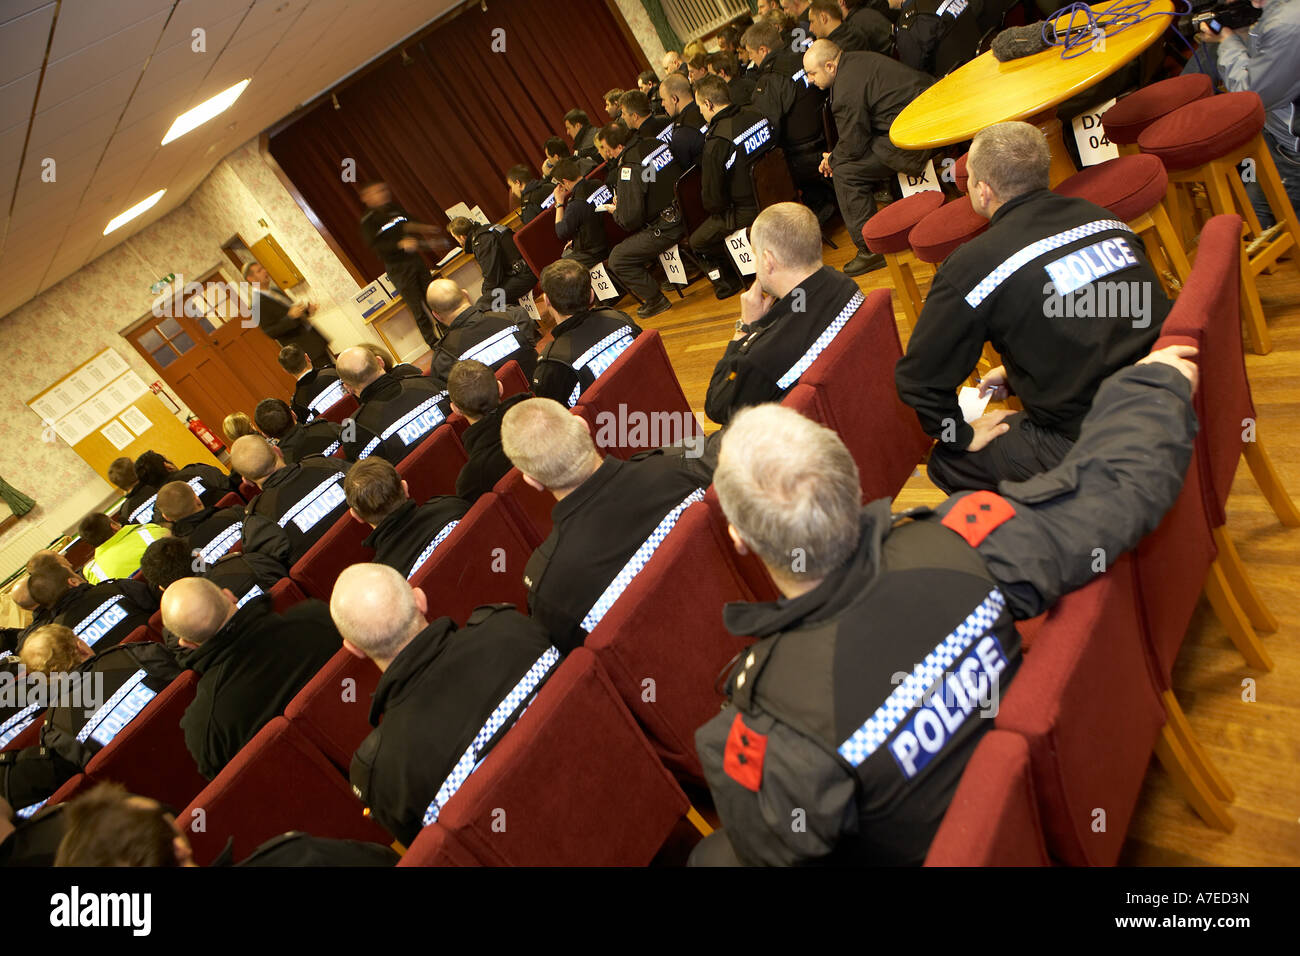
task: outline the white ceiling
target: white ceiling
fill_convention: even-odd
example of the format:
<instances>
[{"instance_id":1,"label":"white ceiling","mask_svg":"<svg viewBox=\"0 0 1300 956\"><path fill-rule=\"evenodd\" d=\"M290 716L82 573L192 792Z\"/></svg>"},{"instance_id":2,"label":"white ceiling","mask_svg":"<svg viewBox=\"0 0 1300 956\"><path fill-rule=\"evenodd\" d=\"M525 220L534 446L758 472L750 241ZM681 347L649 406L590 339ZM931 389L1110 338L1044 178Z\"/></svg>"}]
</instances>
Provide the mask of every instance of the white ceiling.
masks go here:
<instances>
[{"instance_id":1,"label":"white ceiling","mask_svg":"<svg viewBox=\"0 0 1300 956\"><path fill-rule=\"evenodd\" d=\"M2 317L181 204L223 156L457 4L456 0L0 0L0 216L5 221L0 237L0 313ZM252 81L234 107L165 147L158 144L176 116L248 76ZM149 212L105 237L101 233L109 220L164 186L168 192ZM192 30L202 27L206 34L205 53L192 51ZM42 160L56 160L56 181L42 182Z\"/></svg>"}]
</instances>

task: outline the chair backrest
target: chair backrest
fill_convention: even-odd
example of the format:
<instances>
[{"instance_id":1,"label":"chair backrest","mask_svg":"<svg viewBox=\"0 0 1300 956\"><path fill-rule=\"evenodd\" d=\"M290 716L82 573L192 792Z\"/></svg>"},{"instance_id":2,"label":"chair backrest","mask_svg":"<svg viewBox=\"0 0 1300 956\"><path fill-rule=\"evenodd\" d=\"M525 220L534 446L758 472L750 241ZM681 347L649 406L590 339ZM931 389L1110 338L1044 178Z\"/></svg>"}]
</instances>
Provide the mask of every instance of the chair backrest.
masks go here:
<instances>
[{"instance_id":1,"label":"chair backrest","mask_svg":"<svg viewBox=\"0 0 1300 956\"><path fill-rule=\"evenodd\" d=\"M291 607L308 599L302 590L290 577L283 577L271 588L270 595L272 599L274 613L281 614Z\"/></svg>"},{"instance_id":2,"label":"chair backrest","mask_svg":"<svg viewBox=\"0 0 1300 956\"><path fill-rule=\"evenodd\" d=\"M897 495L932 442L920 427L914 411L899 399L892 370L903 354L888 290L878 290L868 295L860 308L800 378L798 384L781 403L834 430L846 444L859 469L864 501Z\"/></svg>"},{"instance_id":3,"label":"chair backrest","mask_svg":"<svg viewBox=\"0 0 1300 956\"><path fill-rule=\"evenodd\" d=\"M1025 740L1018 735L994 729L985 733L963 771L961 780L926 856L925 866L1045 866L1050 864L1044 841L1030 766L1029 748Z\"/></svg>"},{"instance_id":4,"label":"chair backrest","mask_svg":"<svg viewBox=\"0 0 1300 956\"><path fill-rule=\"evenodd\" d=\"M255 484L245 479L241 479L239 490L239 494L246 502L250 502L260 494L260 488Z\"/></svg>"},{"instance_id":5,"label":"chair backrest","mask_svg":"<svg viewBox=\"0 0 1300 956\"><path fill-rule=\"evenodd\" d=\"M161 637L153 631L149 625L141 625L120 641L121 644L158 641Z\"/></svg>"},{"instance_id":6,"label":"chair backrest","mask_svg":"<svg viewBox=\"0 0 1300 956\"><path fill-rule=\"evenodd\" d=\"M371 730L368 717L372 695L380 677L380 670L368 659L357 657L342 647L299 692L285 709L285 717L346 776L355 751Z\"/></svg>"},{"instance_id":7,"label":"chair backrest","mask_svg":"<svg viewBox=\"0 0 1300 956\"><path fill-rule=\"evenodd\" d=\"M321 413L320 417L340 425L355 413L359 406L357 398L348 392L344 397Z\"/></svg>"},{"instance_id":8,"label":"chair backrest","mask_svg":"<svg viewBox=\"0 0 1300 956\"><path fill-rule=\"evenodd\" d=\"M730 559L733 549L725 533L712 521L708 504L700 502L687 507L670 533L585 641L668 768L683 779L704 780L694 741L695 730L717 713L724 699L715 688L726 666L753 641L731 635L723 625L722 611L726 602L759 600Z\"/></svg>"},{"instance_id":9,"label":"chair backrest","mask_svg":"<svg viewBox=\"0 0 1300 956\"><path fill-rule=\"evenodd\" d=\"M328 601L335 581L344 569L352 564L368 562L373 558L373 550L362 544L372 531L370 526L354 519L349 512L344 512L335 523L290 569L290 576L308 596Z\"/></svg>"},{"instance_id":10,"label":"chair backrest","mask_svg":"<svg viewBox=\"0 0 1300 956\"><path fill-rule=\"evenodd\" d=\"M401 867L445 867L449 866L476 867L484 865L467 850L442 826L436 822L422 828L419 833L397 865Z\"/></svg>"},{"instance_id":11,"label":"chair backrest","mask_svg":"<svg viewBox=\"0 0 1300 956\"><path fill-rule=\"evenodd\" d=\"M513 235L516 247L535 275L539 275L545 267L560 258L565 244L557 235L555 229L556 208L552 205L526 224L518 228Z\"/></svg>"},{"instance_id":12,"label":"chair backrest","mask_svg":"<svg viewBox=\"0 0 1300 956\"><path fill-rule=\"evenodd\" d=\"M369 818L340 772L285 718L280 716L268 723L190 803L178 817L178 824L186 830L197 863L208 865L233 836L234 859L241 860L268 839L291 830L301 830L318 837L359 840L389 845L393 838Z\"/></svg>"},{"instance_id":13,"label":"chair backrest","mask_svg":"<svg viewBox=\"0 0 1300 956\"><path fill-rule=\"evenodd\" d=\"M757 159L750 167L750 178L757 206L760 211L776 203L798 201L799 191L794 182L783 150L779 147L773 147Z\"/></svg>"},{"instance_id":14,"label":"chair backrest","mask_svg":"<svg viewBox=\"0 0 1300 956\"><path fill-rule=\"evenodd\" d=\"M439 426L396 466L399 477L407 482L410 498L422 504L434 495L454 494L457 477L469 458L459 437L450 423L445 422Z\"/></svg>"},{"instance_id":15,"label":"chair backrest","mask_svg":"<svg viewBox=\"0 0 1300 956\"><path fill-rule=\"evenodd\" d=\"M693 413L672 367L658 331L645 329L635 340L582 394L574 410L590 424L598 449L625 459L641 451L703 437L703 431Z\"/></svg>"},{"instance_id":16,"label":"chair backrest","mask_svg":"<svg viewBox=\"0 0 1300 956\"><path fill-rule=\"evenodd\" d=\"M1159 730L1165 719L1145 660L1135 595L1134 569L1129 555L1114 563L1108 572L1078 591L1065 595L1050 611L1033 646L1000 702L994 727L1024 736L1030 749L1032 774L1048 849L1054 859L1068 865L1113 865L1118 858Z\"/></svg>"},{"instance_id":17,"label":"chair backrest","mask_svg":"<svg viewBox=\"0 0 1300 956\"><path fill-rule=\"evenodd\" d=\"M220 509L231 507L243 507L245 503L244 499L239 495L234 492L229 492L218 501L216 507Z\"/></svg>"},{"instance_id":18,"label":"chair backrest","mask_svg":"<svg viewBox=\"0 0 1300 956\"><path fill-rule=\"evenodd\" d=\"M692 165L680 176L674 188L674 192L678 207L682 214L688 233L697 229L708 217L708 213L704 206L702 196L702 174L698 165Z\"/></svg>"},{"instance_id":19,"label":"chair backrest","mask_svg":"<svg viewBox=\"0 0 1300 956\"><path fill-rule=\"evenodd\" d=\"M684 793L661 764L591 652L579 646L562 661L525 712L444 807L438 821L471 855L489 865L598 866L641 866L649 863L690 805Z\"/></svg>"},{"instance_id":20,"label":"chair backrest","mask_svg":"<svg viewBox=\"0 0 1300 956\"><path fill-rule=\"evenodd\" d=\"M93 781L86 773L78 773L66 781L40 806L52 806L67 802L93 786Z\"/></svg>"},{"instance_id":21,"label":"chair backrest","mask_svg":"<svg viewBox=\"0 0 1300 956\"><path fill-rule=\"evenodd\" d=\"M550 533L553 525L552 511L557 501L552 494L528 485L519 469L513 467L497 483L493 489L502 499L515 522L530 545L535 548L541 544Z\"/></svg>"},{"instance_id":22,"label":"chair backrest","mask_svg":"<svg viewBox=\"0 0 1300 956\"><path fill-rule=\"evenodd\" d=\"M411 585L423 589L428 599L428 616L430 620L446 615L462 626L474 608L487 603L512 603L522 610L527 607L527 590L523 582L524 568L533 549L511 516L504 501L493 491L478 499L457 526L410 580Z\"/></svg>"},{"instance_id":23,"label":"chair backrest","mask_svg":"<svg viewBox=\"0 0 1300 956\"><path fill-rule=\"evenodd\" d=\"M186 805L207 785L186 745L180 721L186 710L194 700L199 678L197 672L187 670L174 679L88 763L84 771L94 782L111 781L121 783L132 793L151 797L174 808Z\"/></svg>"},{"instance_id":24,"label":"chair backrest","mask_svg":"<svg viewBox=\"0 0 1300 956\"><path fill-rule=\"evenodd\" d=\"M531 383L516 360L511 359L495 371L495 377L502 386L502 399L507 398L519 393L530 391Z\"/></svg>"}]
</instances>

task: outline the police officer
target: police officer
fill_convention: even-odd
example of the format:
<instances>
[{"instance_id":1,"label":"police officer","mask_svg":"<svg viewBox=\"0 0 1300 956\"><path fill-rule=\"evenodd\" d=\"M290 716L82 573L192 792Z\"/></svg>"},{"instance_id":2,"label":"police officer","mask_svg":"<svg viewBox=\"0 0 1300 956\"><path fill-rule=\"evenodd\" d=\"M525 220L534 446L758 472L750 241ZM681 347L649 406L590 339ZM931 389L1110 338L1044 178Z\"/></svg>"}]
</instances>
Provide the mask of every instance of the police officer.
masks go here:
<instances>
[{"instance_id":1,"label":"police officer","mask_svg":"<svg viewBox=\"0 0 1300 956\"><path fill-rule=\"evenodd\" d=\"M514 241L513 232L505 226L481 224L465 217L458 217L449 222L448 231L466 250L474 255L482 271L483 279L479 304L482 309L499 311L509 305L514 305L534 288L537 278L519 252Z\"/></svg>"},{"instance_id":2,"label":"police officer","mask_svg":"<svg viewBox=\"0 0 1300 956\"><path fill-rule=\"evenodd\" d=\"M591 125L589 118L585 111L578 109L574 109L567 112L562 120L567 134L573 142L573 151L574 155L587 158L598 164L602 161L600 155L595 146L596 128Z\"/></svg>"},{"instance_id":3,"label":"police officer","mask_svg":"<svg viewBox=\"0 0 1300 956\"><path fill-rule=\"evenodd\" d=\"M282 616L273 612L269 595L256 596L241 607L235 597L206 578L190 577L173 582L162 595L161 608L163 625L178 638L181 647L191 652L183 659L186 666L200 675L194 699L179 722L188 748L201 774L211 780L272 719L278 716L303 687L338 651L342 643L322 601L308 600L292 606Z\"/></svg>"},{"instance_id":4,"label":"police officer","mask_svg":"<svg viewBox=\"0 0 1300 956\"><path fill-rule=\"evenodd\" d=\"M375 552L375 562L390 566L409 579L427 562L464 516L470 506L460 498L449 495L435 495L422 505L410 499L406 482L400 478L392 465L381 459L372 457L358 463L350 469L344 488L352 518L374 529L363 544Z\"/></svg>"},{"instance_id":5,"label":"police officer","mask_svg":"<svg viewBox=\"0 0 1300 956\"><path fill-rule=\"evenodd\" d=\"M895 35L899 59L906 66L940 78L977 55L981 36L979 20L983 7L983 0L889 0L890 6L899 12Z\"/></svg>"},{"instance_id":6,"label":"police officer","mask_svg":"<svg viewBox=\"0 0 1300 956\"><path fill-rule=\"evenodd\" d=\"M1058 464L1076 438L1101 380L1148 351L1171 307L1145 254L1142 242L1108 211L1082 199L1061 196L1048 189L1050 154L1042 133L1028 123L1002 123L982 130L973 141L969 161L971 206L991 220L989 229L957 250L939 269L905 354L895 369L900 398L915 409L925 431L937 440L928 465L928 476L943 490L995 488L1001 480L1021 480ZM954 391L972 373L986 340L998 349L1005 365L984 376L981 392L1017 393L1025 410L978 431L963 420Z\"/></svg>"},{"instance_id":7,"label":"police officer","mask_svg":"<svg viewBox=\"0 0 1300 956\"><path fill-rule=\"evenodd\" d=\"M448 372L458 360L474 359L497 369L512 360L517 362L526 376L531 376L537 359L535 348L539 335L535 322L523 308L509 306L505 312L487 312L471 304L467 293L452 280L440 279L431 283L427 293L430 309L443 329L443 336L432 357L428 380L437 390L445 390Z\"/></svg>"},{"instance_id":8,"label":"police officer","mask_svg":"<svg viewBox=\"0 0 1300 956\"><path fill-rule=\"evenodd\" d=\"M837 0L813 0L809 8L810 28L813 36L819 39L828 39L845 52L872 51L888 55L893 49L892 27L889 21L880 13L869 8L861 10L852 23L847 22Z\"/></svg>"},{"instance_id":9,"label":"police officer","mask_svg":"<svg viewBox=\"0 0 1300 956\"><path fill-rule=\"evenodd\" d=\"M290 404L299 421L305 423L324 413L346 396L346 391L339 380L336 370L331 366L316 368L299 346L286 346L279 352L278 361L283 369L295 378L297 384Z\"/></svg>"},{"instance_id":10,"label":"police officer","mask_svg":"<svg viewBox=\"0 0 1300 956\"><path fill-rule=\"evenodd\" d=\"M447 380L452 410L464 416L470 424L460 436L468 459L458 475L455 488L457 496L471 503L491 490L513 467L501 446L501 423L504 415L513 405L531 397L530 392L521 392L508 397L503 396L503 387L488 367L479 362L465 361L454 366Z\"/></svg>"},{"instance_id":11,"label":"police officer","mask_svg":"<svg viewBox=\"0 0 1300 956\"><path fill-rule=\"evenodd\" d=\"M546 629L554 645L566 653L581 644L655 550L656 545L689 504L704 498L700 484L673 459L656 450L626 462L613 455L601 458L586 422L555 401L537 398L513 406L502 419L502 447L529 485L556 497L551 534L530 556L524 571L531 617Z\"/></svg>"},{"instance_id":12,"label":"police officer","mask_svg":"<svg viewBox=\"0 0 1300 956\"><path fill-rule=\"evenodd\" d=\"M820 223L824 224L835 215L835 192L819 170L826 145L823 111L827 95L807 79L802 56L783 47L779 31L769 22L759 20L744 33L743 42L756 69L756 82L750 105L768 118L786 158L793 179L801 192L801 200L816 212Z\"/></svg>"},{"instance_id":13,"label":"police officer","mask_svg":"<svg viewBox=\"0 0 1300 956\"><path fill-rule=\"evenodd\" d=\"M920 865L971 756L1021 662L1015 619L1034 617L1097 574L1094 546L1113 558L1136 545L1175 501L1191 458L1196 425L1191 396L1196 367L1182 357L1196 350L1174 346L1115 374L1103 384L1080 442L1059 470L1004 490L950 498L932 512L923 508L891 516L888 498L861 506L858 468L838 435L789 409L770 404L742 411L727 429L714 482L734 542L761 558L783 598L778 602L727 605L723 617L729 631L758 639L737 658L726 684L727 705L696 733L696 745L723 827L693 850L692 864L792 865L810 863Z\"/></svg>"},{"instance_id":14,"label":"police officer","mask_svg":"<svg viewBox=\"0 0 1300 956\"><path fill-rule=\"evenodd\" d=\"M696 86L696 100L709 126L701 162L701 192L703 204L709 216L690 236L690 245L713 284L715 297L721 301L743 290L743 282L727 251L727 237L753 223L758 211L750 170L755 161L773 147L772 127L760 111L732 104L728 86L722 77L705 77Z\"/></svg>"},{"instance_id":15,"label":"police officer","mask_svg":"<svg viewBox=\"0 0 1300 956\"><path fill-rule=\"evenodd\" d=\"M817 40L803 57L808 76L820 88L830 90L830 106L840 136L834 149L823 156L822 174L832 176L839 207L859 254L842 269L846 275L857 276L885 266L884 256L868 252L861 229L876 211L874 189L900 172L920 174L929 158L929 152L903 150L893 145L888 135L891 124L907 105L933 82L931 77L875 52L844 53L829 40Z\"/></svg>"},{"instance_id":16,"label":"police officer","mask_svg":"<svg viewBox=\"0 0 1300 956\"><path fill-rule=\"evenodd\" d=\"M115 516L119 523L139 523L134 516L138 514L142 520L150 520L152 511L152 501L159 487L143 483L137 476L134 462L131 458L123 456L113 460L107 471L108 480L125 494L125 499Z\"/></svg>"},{"instance_id":17,"label":"police officer","mask_svg":"<svg viewBox=\"0 0 1300 956\"><path fill-rule=\"evenodd\" d=\"M741 106L749 105L755 84L754 78L741 71L736 56L723 52L710 54L708 58L710 74L721 78L727 83L732 103Z\"/></svg>"},{"instance_id":18,"label":"police officer","mask_svg":"<svg viewBox=\"0 0 1300 956\"><path fill-rule=\"evenodd\" d=\"M128 578L138 569L140 556L153 541L168 534L168 529L157 524L120 525L105 514L93 512L83 518L78 527L78 533L83 543L93 546L95 550L91 558L87 560L82 569L82 576L91 584L117 578Z\"/></svg>"},{"instance_id":19,"label":"police officer","mask_svg":"<svg viewBox=\"0 0 1300 956\"><path fill-rule=\"evenodd\" d=\"M280 399L268 398L261 401L256 407L254 417L258 430L279 448L287 464L292 464L304 458L315 455L334 456L342 446L341 427L328 419L319 418L307 424L300 424L289 405Z\"/></svg>"},{"instance_id":20,"label":"police officer","mask_svg":"<svg viewBox=\"0 0 1300 956\"><path fill-rule=\"evenodd\" d=\"M605 222L597 208L612 203L613 192L600 181L584 177L575 159L565 159L556 164L552 174L556 185L553 193L556 210L555 228L556 236L566 244L563 256L574 260L591 269L605 260L609 253L608 239Z\"/></svg>"},{"instance_id":21,"label":"police officer","mask_svg":"<svg viewBox=\"0 0 1300 956\"><path fill-rule=\"evenodd\" d=\"M158 602L143 582L129 578L108 580L92 586L73 570L64 555L44 550L36 554L28 563L29 579L28 586L32 601L50 610L51 622L71 628L81 640L99 651L118 643L138 627L146 625Z\"/></svg>"},{"instance_id":22,"label":"police officer","mask_svg":"<svg viewBox=\"0 0 1300 956\"><path fill-rule=\"evenodd\" d=\"M627 143L629 147L644 139L657 138L662 142L668 142L670 138L670 120L666 114L656 114L647 96L638 89L623 93L619 101L621 118L632 134Z\"/></svg>"},{"instance_id":23,"label":"police officer","mask_svg":"<svg viewBox=\"0 0 1300 956\"><path fill-rule=\"evenodd\" d=\"M426 376L396 379L368 349L355 347L340 353L337 368L346 388L358 399L359 407L343 433L345 459L356 462L375 453L397 465L448 417L447 394Z\"/></svg>"},{"instance_id":24,"label":"police officer","mask_svg":"<svg viewBox=\"0 0 1300 956\"><path fill-rule=\"evenodd\" d=\"M252 316L260 330L273 339L281 346L296 345L312 356L313 361L322 366L329 364L330 356L326 340L308 319L318 310L314 303L302 301L294 302L275 287L266 269L257 261L244 264L241 275L252 285L253 291L251 307Z\"/></svg>"},{"instance_id":25,"label":"police officer","mask_svg":"<svg viewBox=\"0 0 1300 956\"><path fill-rule=\"evenodd\" d=\"M286 568L291 568L347 510L342 485L347 465L334 457L309 457L291 465L286 464L280 451L260 436L249 435L237 440L231 448L231 459L250 482L262 490L247 507L241 540L243 552L258 551L269 555Z\"/></svg>"},{"instance_id":26,"label":"police officer","mask_svg":"<svg viewBox=\"0 0 1300 956\"><path fill-rule=\"evenodd\" d=\"M169 482L159 491L156 509L161 519L169 524L172 535L188 542L189 546L204 563L212 563L228 553L241 539L245 509L242 505L218 509L215 505L205 507L189 485L183 482Z\"/></svg>"},{"instance_id":27,"label":"police officer","mask_svg":"<svg viewBox=\"0 0 1300 956\"><path fill-rule=\"evenodd\" d=\"M430 238L439 235L437 227L413 221L402 207L394 201L386 182L375 180L362 185L358 194L368 209L361 221L362 238L381 260L388 276L414 318L422 335L431 348L436 344L436 333L426 309L423 295L433 276L418 252L420 237Z\"/></svg>"},{"instance_id":28,"label":"police officer","mask_svg":"<svg viewBox=\"0 0 1300 956\"><path fill-rule=\"evenodd\" d=\"M192 463L179 468L156 451L144 451L135 461L134 466L141 482L156 489L171 481L183 481L190 485L205 505L216 504L229 493L237 491L241 482L238 474L228 474L215 466L204 463ZM153 520L153 498L146 502L133 513L134 524Z\"/></svg>"},{"instance_id":29,"label":"police officer","mask_svg":"<svg viewBox=\"0 0 1300 956\"><path fill-rule=\"evenodd\" d=\"M532 377L532 390L535 395L552 398L572 408L582 394L641 333L641 329L626 313L594 304L589 271L573 260L561 259L542 270L543 312L554 324L542 341L545 343Z\"/></svg>"},{"instance_id":30,"label":"police officer","mask_svg":"<svg viewBox=\"0 0 1300 956\"><path fill-rule=\"evenodd\" d=\"M638 318L646 319L667 311L672 306L651 271L658 265L658 256L679 242L685 235L684 222L675 201L675 186L683 171L670 145L651 138L640 138L630 143L628 130L612 123L598 133L598 141L605 143L612 160L616 160L613 170L615 200L613 214L617 224L631 235L613 248L608 263L614 279L644 302L637 312Z\"/></svg>"},{"instance_id":31,"label":"police officer","mask_svg":"<svg viewBox=\"0 0 1300 956\"><path fill-rule=\"evenodd\" d=\"M507 185L512 201L517 204L522 224L527 224L551 206L549 199L552 187L548 179L542 178L533 179L531 170L526 164L519 164L512 167L507 174Z\"/></svg>"},{"instance_id":32,"label":"police officer","mask_svg":"<svg viewBox=\"0 0 1300 956\"><path fill-rule=\"evenodd\" d=\"M666 114L672 119L670 144L680 166L684 170L696 165L702 153L707 124L696 103L689 81L678 73L671 73L661 84L660 88Z\"/></svg>"},{"instance_id":33,"label":"police officer","mask_svg":"<svg viewBox=\"0 0 1300 956\"><path fill-rule=\"evenodd\" d=\"M423 591L411 587L396 570L381 564L355 564L342 572L331 595L330 612L351 654L371 659L381 672L370 706L372 731L357 749L349 771L353 789L375 820L406 846L411 844L423 826L435 822L443 807L528 704L560 658L559 651L550 645L539 627L506 604L478 607L461 629L448 616L426 621L431 609Z\"/></svg>"}]
</instances>

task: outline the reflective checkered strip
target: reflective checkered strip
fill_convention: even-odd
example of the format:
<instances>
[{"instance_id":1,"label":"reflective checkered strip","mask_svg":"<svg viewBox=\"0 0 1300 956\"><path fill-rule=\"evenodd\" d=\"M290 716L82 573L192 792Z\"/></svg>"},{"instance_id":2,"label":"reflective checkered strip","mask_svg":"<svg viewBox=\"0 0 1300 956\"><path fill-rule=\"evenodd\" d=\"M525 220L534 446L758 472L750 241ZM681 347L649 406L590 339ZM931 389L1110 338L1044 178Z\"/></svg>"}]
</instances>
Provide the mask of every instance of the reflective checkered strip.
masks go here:
<instances>
[{"instance_id":1,"label":"reflective checkered strip","mask_svg":"<svg viewBox=\"0 0 1300 956\"><path fill-rule=\"evenodd\" d=\"M148 530L148 529L142 526L137 531L138 536L142 538L146 543L146 545L152 544L156 540Z\"/></svg>"},{"instance_id":2,"label":"reflective checkered strip","mask_svg":"<svg viewBox=\"0 0 1300 956\"><path fill-rule=\"evenodd\" d=\"M313 418L327 410L342 399L346 393L342 382L336 380L314 398L308 405Z\"/></svg>"},{"instance_id":3,"label":"reflective checkered strip","mask_svg":"<svg viewBox=\"0 0 1300 956\"><path fill-rule=\"evenodd\" d=\"M677 522L684 510L692 504L704 498L705 490L698 488L667 513L651 534L628 560L586 615L581 623L582 628L589 633L593 631L605 615L636 576L643 568Z\"/></svg>"},{"instance_id":4,"label":"reflective checkered strip","mask_svg":"<svg viewBox=\"0 0 1300 956\"><path fill-rule=\"evenodd\" d=\"M435 407L448 395L445 390L425 401L407 413L387 427L380 436L372 439L361 452L357 460L361 460L374 453L381 442L386 440L420 416L430 412L436 412L435 420L426 431L431 430L446 419L444 413ZM407 440L406 445L411 444Z\"/></svg>"},{"instance_id":5,"label":"reflective checkered strip","mask_svg":"<svg viewBox=\"0 0 1300 956\"><path fill-rule=\"evenodd\" d=\"M298 514L314 504L323 496L331 492L331 486L339 485L345 477L344 473L335 473L323 481L308 494L301 499L276 522L283 527L296 518ZM337 497L341 500L345 500L341 488L339 488ZM332 511L337 502L328 509Z\"/></svg>"},{"instance_id":6,"label":"reflective checkered strip","mask_svg":"<svg viewBox=\"0 0 1300 956\"><path fill-rule=\"evenodd\" d=\"M129 516L129 523L138 524L148 523L153 520L153 511L157 496L156 492L134 512ZM186 482L194 491L196 495L201 497L207 490L200 477L193 477Z\"/></svg>"},{"instance_id":7,"label":"reflective checkered strip","mask_svg":"<svg viewBox=\"0 0 1300 956\"><path fill-rule=\"evenodd\" d=\"M341 442L335 441L324 450L323 456L330 457L334 455L341 446Z\"/></svg>"},{"instance_id":8,"label":"reflective checkered strip","mask_svg":"<svg viewBox=\"0 0 1300 956\"><path fill-rule=\"evenodd\" d=\"M117 690L104 705L97 710L77 734L77 741L84 743L119 703L123 701L147 676L145 669L138 669Z\"/></svg>"},{"instance_id":9,"label":"reflective checkered strip","mask_svg":"<svg viewBox=\"0 0 1300 956\"><path fill-rule=\"evenodd\" d=\"M859 766L879 748L935 683L943 678L951 664L969 648L975 639L988 633L1005 608L1005 598L996 587L968 617L925 658L894 690L867 721L837 748L840 755L855 767Z\"/></svg>"},{"instance_id":10,"label":"reflective checkered strip","mask_svg":"<svg viewBox=\"0 0 1300 956\"><path fill-rule=\"evenodd\" d=\"M1098 220L1075 227L1037 241L1013 254L983 279L964 297L970 308L976 308L1004 282L1023 266L1037 257L1088 236L1107 231L1119 230L1133 234L1127 223L1116 220Z\"/></svg>"},{"instance_id":11,"label":"reflective checkered strip","mask_svg":"<svg viewBox=\"0 0 1300 956\"><path fill-rule=\"evenodd\" d=\"M23 819L30 819L47 801L43 800L37 803L15 811L16 816Z\"/></svg>"},{"instance_id":12,"label":"reflective checkered strip","mask_svg":"<svg viewBox=\"0 0 1300 956\"><path fill-rule=\"evenodd\" d=\"M100 605L74 628L74 633L85 638L87 643L92 645L106 634L118 623L127 617L127 612L119 606L125 595L116 595Z\"/></svg>"},{"instance_id":13,"label":"reflective checkered strip","mask_svg":"<svg viewBox=\"0 0 1300 956\"><path fill-rule=\"evenodd\" d=\"M207 544L199 553L201 560L206 564L213 563L226 554L240 538L242 531L242 523L236 522Z\"/></svg>"},{"instance_id":14,"label":"reflective checkered strip","mask_svg":"<svg viewBox=\"0 0 1300 956\"><path fill-rule=\"evenodd\" d=\"M480 342L459 356L459 361L475 360L490 367L502 359L520 349L521 345L516 335L516 328L512 326L496 333Z\"/></svg>"},{"instance_id":15,"label":"reflective checkered strip","mask_svg":"<svg viewBox=\"0 0 1300 956\"><path fill-rule=\"evenodd\" d=\"M507 720L535 691L539 684L560 659L560 652L553 645L538 658L516 685L496 707L476 735L473 741L441 785L423 817L423 825L427 826L436 821L441 811L481 762L480 752L505 724Z\"/></svg>"},{"instance_id":16,"label":"reflective checkered strip","mask_svg":"<svg viewBox=\"0 0 1300 956\"><path fill-rule=\"evenodd\" d=\"M406 576L408 580L413 576L455 528L459 524L459 520L453 520L443 527L421 553L411 567Z\"/></svg>"},{"instance_id":17,"label":"reflective checkered strip","mask_svg":"<svg viewBox=\"0 0 1300 956\"><path fill-rule=\"evenodd\" d=\"M832 341L865 300L862 292L855 292L848 302L807 351L777 382L778 387L783 390L791 387Z\"/></svg>"},{"instance_id":18,"label":"reflective checkered strip","mask_svg":"<svg viewBox=\"0 0 1300 956\"><path fill-rule=\"evenodd\" d=\"M585 367L589 367L594 377L598 378L634 341L631 331L631 326L625 325L603 338L581 355L572 366L575 372L579 372ZM568 403L569 407L574 407L581 392L580 383L571 394Z\"/></svg>"},{"instance_id":19,"label":"reflective checkered strip","mask_svg":"<svg viewBox=\"0 0 1300 956\"><path fill-rule=\"evenodd\" d=\"M37 703L28 706L12 716L0 726L0 747L6 746L28 727L32 724L35 714L43 708Z\"/></svg>"},{"instance_id":20,"label":"reflective checkered strip","mask_svg":"<svg viewBox=\"0 0 1300 956\"><path fill-rule=\"evenodd\" d=\"M257 597L261 596L265 593L258 585L254 585L237 603L237 609L245 606L248 602Z\"/></svg>"}]
</instances>

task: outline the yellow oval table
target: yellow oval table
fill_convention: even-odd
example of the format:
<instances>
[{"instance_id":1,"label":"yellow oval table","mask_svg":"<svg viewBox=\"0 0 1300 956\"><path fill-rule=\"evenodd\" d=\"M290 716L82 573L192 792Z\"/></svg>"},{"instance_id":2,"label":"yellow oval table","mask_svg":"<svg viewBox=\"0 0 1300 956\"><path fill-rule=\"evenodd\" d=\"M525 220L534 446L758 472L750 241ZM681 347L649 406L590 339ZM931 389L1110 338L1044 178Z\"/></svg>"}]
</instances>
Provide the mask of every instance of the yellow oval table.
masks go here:
<instances>
[{"instance_id":1,"label":"yellow oval table","mask_svg":"<svg viewBox=\"0 0 1300 956\"><path fill-rule=\"evenodd\" d=\"M1122 68L1154 43L1173 22L1173 16L1154 16L1119 32L1108 31L1104 42L1071 59L1062 59L1060 46L1002 63L988 51L936 82L908 105L890 127L891 142L903 149L928 149L968 140L988 125L1022 119L1039 127L1047 138L1052 154L1050 181L1053 186L1077 171L1064 143L1055 107ZM1171 0L1151 0L1145 14L1164 14L1174 11ZM1086 21L1080 12L1057 18L1057 32ZM1111 7L1127 4L1131 0L1112 0L1092 5L1094 13L1103 14Z\"/></svg>"}]
</instances>

